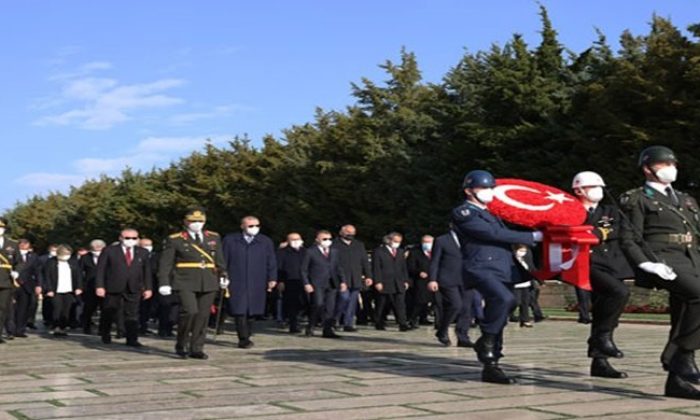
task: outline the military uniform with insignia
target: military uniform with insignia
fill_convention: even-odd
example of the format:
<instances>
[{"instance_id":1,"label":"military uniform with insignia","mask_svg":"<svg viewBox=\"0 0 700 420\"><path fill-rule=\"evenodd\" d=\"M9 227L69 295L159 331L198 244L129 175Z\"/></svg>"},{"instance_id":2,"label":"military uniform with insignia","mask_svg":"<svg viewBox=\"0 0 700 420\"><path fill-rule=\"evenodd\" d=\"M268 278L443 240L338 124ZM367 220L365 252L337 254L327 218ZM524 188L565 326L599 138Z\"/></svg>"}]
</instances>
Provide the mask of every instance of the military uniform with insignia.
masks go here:
<instances>
[{"instance_id":1,"label":"military uniform with insignia","mask_svg":"<svg viewBox=\"0 0 700 420\"><path fill-rule=\"evenodd\" d=\"M176 351L179 356L205 359L207 357L203 350L209 313L222 278L226 278L225 265L220 236L218 233L201 229L207 217L202 209L194 209L185 214L185 230L171 235L165 240L159 263L159 292L166 297L173 291L178 295L180 302L180 312L178 320ZM195 229L191 228L195 225L200 225Z\"/></svg>"},{"instance_id":2,"label":"military uniform with insignia","mask_svg":"<svg viewBox=\"0 0 700 420\"><path fill-rule=\"evenodd\" d=\"M17 260L18 246L17 242L5 236L4 232L8 225L6 218L0 218L0 230L2 230L2 234L0 234L0 330L4 327L12 309L13 311L12 299L15 289L18 285L16 282L16 273L14 270ZM0 336L0 343L5 342Z\"/></svg>"},{"instance_id":3,"label":"military uniform with insignia","mask_svg":"<svg viewBox=\"0 0 700 420\"><path fill-rule=\"evenodd\" d=\"M670 149L660 146L652 146L642 152L639 163L648 179L645 185L627 192L621 197L621 205L628 219L621 228L621 242L623 250L635 271L637 286L664 289L670 293L671 318L671 329L668 343L661 359L669 373L665 389L666 396L695 399L700 399L700 392L691 384L700 384L700 374L694 360L694 353L700 346L700 253L698 248L700 235L700 208L694 198L671 187L676 175L676 157Z\"/></svg>"}]
</instances>

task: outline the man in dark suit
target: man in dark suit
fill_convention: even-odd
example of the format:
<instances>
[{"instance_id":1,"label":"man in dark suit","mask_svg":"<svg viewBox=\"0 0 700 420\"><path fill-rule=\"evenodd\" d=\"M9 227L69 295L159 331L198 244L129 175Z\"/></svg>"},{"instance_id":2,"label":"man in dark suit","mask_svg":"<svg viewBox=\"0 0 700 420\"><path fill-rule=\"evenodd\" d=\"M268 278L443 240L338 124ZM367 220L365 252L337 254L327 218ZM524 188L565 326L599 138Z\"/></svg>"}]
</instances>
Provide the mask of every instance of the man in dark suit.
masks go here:
<instances>
[{"instance_id":1,"label":"man in dark suit","mask_svg":"<svg viewBox=\"0 0 700 420\"><path fill-rule=\"evenodd\" d=\"M43 298L41 305L42 311L42 318L44 326L48 329L52 329L53 319L52 299L46 296L45 291L47 289L44 274L44 268L47 262L52 258L56 258L58 245L56 244L50 244L47 248L47 252L44 254L39 256L37 272L39 285L42 291L44 291ZM32 302L35 313L38 308L38 296L36 302ZM32 312L31 307L29 312Z\"/></svg>"},{"instance_id":2,"label":"man in dark suit","mask_svg":"<svg viewBox=\"0 0 700 420\"><path fill-rule=\"evenodd\" d=\"M17 242L7 237L5 233L8 226L8 222L4 217L0 217L0 330L6 325L7 318L11 316L10 312L12 308L12 300L14 293L15 281L19 274L15 270L18 248ZM0 344L5 342L0 336ZM11 335L7 338L13 338Z\"/></svg>"},{"instance_id":3,"label":"man in dark suit","mask_svg":"<svg viewBox=\"0 0 700 420\"><path fill-rule=\"evenodd\" d=\"M254 344L250 339L252 327L251 317L265 314L267 292L276 288L277 267L275 247L271 239L265 235L260 234L260 222L258 218L253 216L245 216L240 223L242 232L229 234L224 238L223 247L230 279L229 289L228 312L235 319L240 348L251 348Z\"/></svg>"},{"instance_id":4,"label":"man in dark suit","mask_svg":"<svg viewBox=\"0 0 700 420\"><path fill-rule=\"evenodd\" d=\"M456 320L457 321L455 330L459 347L474 347L468 334L472 320L474 296L475 290L471 288L466 288L463 278L462 265L462 258L459 240L454 230L450 229L448 233L440 236L435 240L429 274L430 281L428 285L429 290L438 291L442 299L442 313L436 334L438 341L446 346L452 345L448 333L449 327Z\"/></svg>"},{"instance_id":5,"label":"man in dark suit","mask_svg":"<svg viewBox=\"0 0 700 420\"><path fill-rule=\"evenodd\" d=\"M157 316L157 305L158 303L156 299L142 299L140 304L139 315L139 335L145 335L150 334L148 327L148 321ZM148 259L151 266L151 270L153 290L157 289L155 285L157 283L158 263L158 256L153 250L153 241L149 238L141 238L139 242L140 247L148 251Z\"/></svg>"},{"instance_id":6,"label":"man in dark suit","mask_svg":"<svg viewBox=\"0 0 700 420\"><path fill-rule=\"evenodd\" d=\"M411 312L409 318L409 325L413 328L418 328L421 324L426 325L430 325L428 318L429 307L430 303L434 309L436 302L435 293L428 289L429 275L429 269L432 256L432 250L434 239L431 235L424 235L421 239L421 244L420 248L411 249L407 258L407 264L409 276L412 286L412 303ZM435 317L440 317L437 313ZM439 323L436 319L436 325Z\"/></svg>"},{"instance_id":7,"label":"man in dark suit","mask_svg":"<svg viewBox=\"0 0 700 420\"><path fill-rule=\"evenodd\" d=\"M90 242L90 252L82 256L79 261L79 265L81 270L83 281L84 291L81 297L83 301L82 324L84 334L92 334L92 318L98 308L102 306L103 298L96 296L96 287L97 267L99 258L106 245L104 241L100 239L95 239Z\"/></svg>"},{"instance_id":8,"label":"man in dark suit","mask_svg":"<svg viewBox=\"0 0 700 420\"><path fill-rule=\"evenodd\" d=\"M355 238L356 228L352 225L344 225L340 230L340 236L334 240L332 247L338 251L340 267L345 275L345 279L348 287L346 291L339 293L339 298L336 306L335 319L343 322L345 332L353 332L357 331L353 324L358 303L358 297L363 287L371 287L373 283L370 264L364 244ZM363 306L370 306L369 296L363 296Z\"/></svg>"},{"instance_id":9,"label":"man in dark suit","mask_svg":"<svg viewBox=\"0 0 700 420\"><path fill-rule=\"evenodd\" d=\"M332 326L337 293L347 291L347 285L344 274L339 263L339 251L332 247L332 234L326 230L321 230L317 232L314 245L308 248L303 260L301 270L305 290L311 297L311 313L306 331L306 336L312 336L314 328L318 321L322 321L324 338L341 338L333 330Z\"/></svg>"},{"instance_id":10,"label":"man in dark suit","mask_svg":"<svg viewBox=\"0 0 700 420\"><path fill-rule=\"evenodd\" d=\"M142 347L138 340L139 303L141 298L150 299L152 295L152 285L151 266L148 257L148 251L138 246L138 232L131 228L126 228L120 233L119 243L105 248L98 261L96 281L96 296L104 298L103 310L100 319L100 331L103 343L107 344L111 343L111 327L119 311L123 311L125 325L126 345L133 347Z\"/></svg>"},{"instance_id":11,"label":"man in dark suit","mask_svg":"<svg viewBox=\"0 0 700 420\"><path fill-rule=\"evenodd\" d=\"M385 330L385 320L384 313L387 301L391 304L400 331L406 331L410 330L406 317L405 297L406 291L409 287L409 278L405 255L401 245L404 236L396 232L392 232L384 237L383 244L374 250L372 260L374 279L374 286L378 293L378 299L375 317L375 328L379 330Z\"/></svg>"},{"instance_id":12,"label":"man in dark suit","mask_svg":"<svg viewBox=\"0 0 700 420\"><path fill-rule=\"evenodd\" d=\"M18 243L19 253L15 270L18 274L16 282L20 285L15 291L15 300L14 329L13 333L15 337L26 338L26 332L32 299L35 294L36 287L39 286L37 273L38 261L38 257L35 253L31 252L31 243L26 239L21 239Z\"/></svg>"},{"instance_id":13,"label":"man in dark suit","mask_svg":"<svg viewBox=\"0 0 700 420\"><path fill-rule=\"evenodd\" d=\"M298 326L298 316L300 311L304 306L307 300L305 293L301 266L307 251L303 246L303 240L299 233L293 232L287 235L287 246L278 250L277 256L278 274L278 288L282 294L283 304L283 314L289 320L289 333L297 333L301 332Z\"/></svg>"}]
</instances>

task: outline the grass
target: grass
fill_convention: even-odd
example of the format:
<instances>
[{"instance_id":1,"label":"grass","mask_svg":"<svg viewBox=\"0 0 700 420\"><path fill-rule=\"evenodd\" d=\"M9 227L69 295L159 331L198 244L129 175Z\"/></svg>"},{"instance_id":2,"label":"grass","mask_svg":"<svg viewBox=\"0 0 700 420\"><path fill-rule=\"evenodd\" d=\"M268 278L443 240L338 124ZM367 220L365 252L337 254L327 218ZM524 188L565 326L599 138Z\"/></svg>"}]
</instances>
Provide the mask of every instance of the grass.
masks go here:
<instances>
[{"instance_id":1,"label":"grass","mask_svg":"<svg viewBox=\"0 0 700 420\"><path fill-rule=\"evenodd\" d=\"M670 317L669 314L656 314L634 313L624 313L621 318L622 321L628 320L629 321L669 321ZM578 312L571 312L564 309L556 308L542 308L545 315L552 317L578 319Z\"/></svg>"}]
</instances>

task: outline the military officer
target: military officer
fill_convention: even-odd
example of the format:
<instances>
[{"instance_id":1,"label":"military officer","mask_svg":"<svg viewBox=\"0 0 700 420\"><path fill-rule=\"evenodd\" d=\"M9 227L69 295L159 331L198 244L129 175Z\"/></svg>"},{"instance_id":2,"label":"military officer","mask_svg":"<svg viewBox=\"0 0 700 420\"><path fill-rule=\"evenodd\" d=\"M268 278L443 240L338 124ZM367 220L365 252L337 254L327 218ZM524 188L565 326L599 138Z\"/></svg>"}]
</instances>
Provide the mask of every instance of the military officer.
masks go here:
<instances>
[{"instance_id":1,"label":"military officer","mask_svg":"<svg viewBox=\"0 0 700 420\"><path fill-rule=\"evenodd\" d=\"M207 323L212 305L218 289L228 287L228 282L220 235L215 232L204 230L206 215L202 208L194 208L186 213L184 221L184 230L171 235L165 240L159 263L159 293L164 296L168 296L174 291L181 301L177 332L176 353L182 358L208 359L207 354L203 352Z\"/></svg>"},{"instance_id":2,"label":"military officer","mask_svg":"<svg viewBox=\"0 0 700 420\"><path fill-rule=\"evenodd\" d=\"M495 180L491 173L483 170L474 170L465 175L462 187L467 200L452 211L452 222L460 244L462 255L462 266L466 287L474 287L481 293L485 301L484 317L480 324L482 334L474 346L479 360L484 366L482 373L482 381L495 383L508 384L516 382L500 369L498 362L502 355L502 332L508 321L508 316L515 304L511 281L511 270L514 264L511 248L511 244L523 244L531 246L542 239L542 232L524 232L512 230L506 227L500 219L489 212L486 206L493 200Z\"/></svg>"},{"instance_id":3,"label":"military officer","mask_svg":"<svg viewBox=\"0 0 700 420\"><path fill-rule=\"evenodd\" d=\"M628 218L622 225L621 234L622 248L635 271L637 284L644 287L654 287L667 290L670 295L671 317L671 329L668 343L662 357L665 368L669 371L665 387L665 396L700 400L700 391L692 385L700 383L700 374L694 360L694 353L700 346L700 253L698 249L698 235L700 231L700 209L695 199L673 188L672 184L677 176L677 159L672 150L663 146L651 146L642 151L638 164L646 179L645 185L622 194L621 204Z\"/></svg>"},{"instance_id":4,"label":"military officer","mask_svg":"<svg viewBox=\"0 0 700 420\"><path fill-rule=\"evenodd\" d=\"M16 262L18 250L18 243L7 237L5 233L8 226L8 222L6 218L0 216L0 330L4 327L8 318L10 309L12 311L12 297L17 284L16 280L19 276L14 269ZM0 344L5 342L0 336Z\"/></svg>"},{"instance_id":5,"label":"military officer","mask_svg":"<svg viewBox=\"0 0 700 420\"><path fill-rule=\"evenodd\" d=\"M616 206L601 204L604 194L605 183L599 174L587 170L575 175L572 182L572 190L586 209L588 214L585 224L595 227L593 232L601 242L592 248L590 259L590 280L593 292L593 299L591 333L588 342L588 355L592 360L590 372L592 376L616 378L626 378L628 374L616 370L608 363L608 358L622 358L623 354L613 342L613 333L623 312L630 295L628 288L624 284L624 279L633 277L633 273L619 245L620 221L619 212Z\"/></svg>"}]
</instances>

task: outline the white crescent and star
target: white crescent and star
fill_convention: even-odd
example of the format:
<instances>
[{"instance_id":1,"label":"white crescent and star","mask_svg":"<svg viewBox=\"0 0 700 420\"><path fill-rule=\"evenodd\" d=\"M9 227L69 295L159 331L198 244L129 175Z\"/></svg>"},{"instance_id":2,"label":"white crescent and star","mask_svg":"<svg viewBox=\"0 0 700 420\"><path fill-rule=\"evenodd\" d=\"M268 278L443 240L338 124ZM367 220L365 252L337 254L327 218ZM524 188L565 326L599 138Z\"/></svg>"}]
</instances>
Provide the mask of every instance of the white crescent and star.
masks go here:
<instances>
[{"instance_id":1,"label":"white crescent and star","mask_svg":"<svg viewBox=\"0 0 700 420\"><path fill-rule=\"evenodd\" d=\"M507 193L512 190L529 192L542 195L542 191L530 187L519 185L511 185L507 184L494 187L494 194L497 199L506 204L513 207L525 210L542 212L550 210L555 206L554 202L562 204L566 201L575 201L571 198L567 197L565 193L554 193L550 191L544 191L547 195L542 199L555 201L551 203L543 205L534 205L521 202L510 197Z\"/></svg>"}]
</instances>

